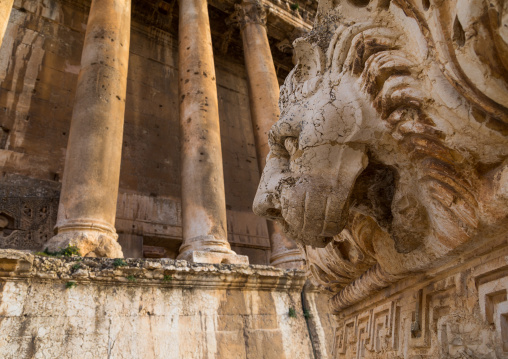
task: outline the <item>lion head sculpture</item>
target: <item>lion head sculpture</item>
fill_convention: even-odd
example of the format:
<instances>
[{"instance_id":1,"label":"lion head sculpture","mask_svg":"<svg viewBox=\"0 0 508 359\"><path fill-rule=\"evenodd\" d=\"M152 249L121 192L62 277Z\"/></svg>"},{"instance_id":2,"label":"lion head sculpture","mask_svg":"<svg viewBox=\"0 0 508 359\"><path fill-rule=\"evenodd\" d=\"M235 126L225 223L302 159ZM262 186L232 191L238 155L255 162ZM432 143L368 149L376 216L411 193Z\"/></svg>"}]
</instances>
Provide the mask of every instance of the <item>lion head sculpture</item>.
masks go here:
<instances>
[{"instance_id":1,"label":"lion head sculpture","mask_svg":"<svg viewBox=\"0 0 508 359\"><path fill-rule=\"evenodd\" d=\"M367 236L354 246L367 259L356 268L368 268L377 262L385 272L396 274L420 269L482 233L506 233L508 208L508 6L506 1L484 0L467 1L399 0L322 0L314 29L307 37L294 41L296 65L281 88L281 118L272 128L269 135L270 151L254 203L254 213L280 222L289 236L303 246L322 248L332 243L344 245L344 229L355 233L352 222L370 223L376 235ZM348 254L340 258L350 261Z\"/></svg>"}]
</instances>

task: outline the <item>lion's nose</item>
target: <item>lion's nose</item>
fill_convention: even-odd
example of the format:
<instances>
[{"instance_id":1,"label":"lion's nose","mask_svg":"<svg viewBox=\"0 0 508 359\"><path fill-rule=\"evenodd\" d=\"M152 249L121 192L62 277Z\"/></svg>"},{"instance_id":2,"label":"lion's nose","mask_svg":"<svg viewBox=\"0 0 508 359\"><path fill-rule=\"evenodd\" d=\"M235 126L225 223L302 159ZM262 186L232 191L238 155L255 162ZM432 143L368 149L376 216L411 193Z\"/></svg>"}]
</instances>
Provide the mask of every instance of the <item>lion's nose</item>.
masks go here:
<instances>
[{"instance_id":1,"label":"lion's nose","mask_svg":"<svg viewBox=\"0 0 508 359\"><path fill-rule=\"evenodd\" d=\"M282 218L278 187L281 181L287 175L283 170L285 162L271 152L267 157L267 161L261 176L260 182L254 199L253 210L256 215L264 217L268 219L274 220Z\"/></svg>"},{"instance_id":2,"label":"lion's nose","mask_svg":"<svg viewBox=\"0 0 508 359\"><path fill-rule=\"evenodd\" d=\"M256 215L264 217L273 220L277 219L282 217L280 208L279 201L275 200L274 194L266 191L262 191L259 187L254 200L253 210Z\"/></svg>"}]
</instances>

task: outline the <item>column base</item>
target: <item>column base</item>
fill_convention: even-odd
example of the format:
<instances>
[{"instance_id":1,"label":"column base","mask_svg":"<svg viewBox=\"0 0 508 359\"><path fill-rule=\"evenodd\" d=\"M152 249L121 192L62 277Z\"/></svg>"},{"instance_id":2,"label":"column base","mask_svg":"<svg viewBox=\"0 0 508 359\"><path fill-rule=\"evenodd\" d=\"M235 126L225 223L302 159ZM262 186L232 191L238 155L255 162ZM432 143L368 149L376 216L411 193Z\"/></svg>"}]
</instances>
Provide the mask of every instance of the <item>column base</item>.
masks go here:
<instances>
[{"instance_id":1,"label":"column base","mask_svg":"<svg viewBox=\"0 0 508 359\"><path fill-rule=\"evenodd\" d=\"M248 265L249 261L248 257L243 255L238 255L232 251L232 253L227 253L210 251L198 250L194 250L192 251L188 251L183 253L178 256L178 259L185 260L189 262L195 263L214 264L239 264Z\"/></svg>"},{"instance_id":2,"label":"column base","mask_svg":"<svg viewBox=\"0 0 508 359\"><path fill-rule=\"evenodd\" d=\"M117 241L118 235L114 233L90 229L81 229L77 230L69 230L61 231L47 242L44 247L50 252L57 252L70 246L76 246L79 250L81 256L86 257L98 257L123 258L123 253L121 247Z\"/></svg>"},{"instance_id":3,"label":"column base","mask_svg":"<svg viewBox=\"0 0 508 359\"><path fill-rule=\"evenodd\" d=\"M177 258L177 259L195 263L218 264L244 264L249 265L248 256L238 255L230 249L230 246L227 240L216 239L213 235L204 235L185 240L180 249L180 253Z\"/></svg>"},{"instance_id":4,"label":"column base","mask_svg":"<svg viewBox=\"0 0 508 359\"><path fill-rule=\"evenodd\" d=\"M305 262L301 252L299 249L292 249L294 250L289 250L281 253L277 253L271 256L270 261L270 265L278 268L285 269L303 269Z\"/></svg>"}]
</instances>

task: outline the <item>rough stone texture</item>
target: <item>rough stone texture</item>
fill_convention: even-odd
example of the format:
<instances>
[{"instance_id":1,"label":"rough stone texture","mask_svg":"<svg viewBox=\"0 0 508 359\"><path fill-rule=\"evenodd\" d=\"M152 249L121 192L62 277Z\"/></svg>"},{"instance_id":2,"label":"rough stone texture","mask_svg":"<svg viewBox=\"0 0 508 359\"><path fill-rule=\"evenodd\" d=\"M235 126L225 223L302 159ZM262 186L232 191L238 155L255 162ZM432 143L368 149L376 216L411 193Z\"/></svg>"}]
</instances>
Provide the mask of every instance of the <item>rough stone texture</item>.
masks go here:
<instances>
[{"instance_id":1,"label":"rough stone texture","mask_svg":"<svg viewBox=\"0 0 508 359\"><path fill-rule=\"evenodd\" d=\"M266 27L268 7L259 0L245 0L235 6L236 11L227 21L240 28L243 45L246 69L248 76L250 108L256 146L258 167L261 173L265 165L267 156L269 152L268 139L268 133L271 127L278 119L280 114L278 105L279 97L279 86L273 61ZM271 251L270 264L282 268L300 268L303 264L303 258L295 243L284 235L282 228L277 223L269 222L268 227L270 235L270 243Z\"/></svg>"},{"instance_id":2,"label":"rough stone texture","mask_svg":"<svg viewBox=\"0 0 508 359\"><path fill-rule=\"evenodd\" d=\"M118 258L123 256L114 225L118 193L128 70L131 20L131 0L92 0L85 36L68 141L56 227L56 235L50 239L46 245L50 251L55 252L70 245L78 247L82 255Z\"/></svg>"},{"instance_id":3,"label":"rough stone texture","mask_svg":"<svg viewBox=\"0 0 508 359\"><path fill-rule=\"evenodd\" d=\"M355 323L343 340L344 346L354 348L339 352L345 357L375 357L386 350L378 347L377 329L393 340L391 329L384 329L366 305L377 292L405 278L430 275L444 265L455 266L466 260L460 276L467 281L474 265L472 257L460 257L466 252L499 241L498 250L504 249L508 227L508 70L507 6L504 1L322 0L313 32L295 42L296 65L281 88L281 117L269 133L270 152L254 204L254 212L281 223L290 237L298 241L307 256L309 270L314 276L314 284L333 292L332 305L339 317L349 312L351 306L357 307L358 315L344 318ZM425 328L456 348L439 350L439 345L406 341L402 351L382 355L409 358L422 354L432 357L504 357L498 343L508 343L504 332L506 311L503 304L495 308L498 319L490 333L484 335L485 321L472 307L482 305L482 295L470 294L471 303L461 305L472 288L457 284L457 291L450 294L453 300L438 327ZM402 311L414 304L409 298L417 295L414 287L400 285ZM501 276L497 285L501 292L488 294L501 304L507 279ZM424 318L412 318L414 332ZM459 347L474 338L476 347ZM429 281L427 285L440 287L443 283ZM407 323L402 335L407 336L410 329ZM396 314L384 317L389 323ZM444 324L449 332L439 332ZM462 312L470 313L462 321Z\"/></svg>"},{"instance_id":4,"label":"rough stone texture","mask_svg":"<svg viewBox=\"0 0 508 359\"><path fill-rule=\"evenodd\" d=\"M179 1L179 90L181 149L182 207L182 223L183 241L178 258L193 261L200 259L206 260L207 256L194 256L193 251L206 251L234 255L227 238L226 206L222 160L219 112L213 50L207 0L202 0Z\"/></svg>"},{"instance_id":5,"label":"rough stone texture","mask_svg":"<svg viewBox=\"0 0 508 359\"><path fill-rule=\"evenodd\" d=\"M54 182L31 179L14 175L6 176L1 180L0 191L0 248L9 248L41 250L43 246L52 235L56 222L60 185Z\"/></svg>"},{"instance_id":6,"label":"rough stone texture","mask_svg":"<svg viewBox=\"0 0 508 359\"><path fill-rule=\"evenodd\" d=\"M433 358L508 358L508 303L507 299L508 281L508 248L506 239L463 255L459 260L444 266L427 275L416 275L389 287L365 300L337 313L337 328L333 351L335 358L412 358L416 357Z\"/></svg>"},{"instance_id":7,"label":"rough stone texture","mask_svg":"<svg viewBox=\"0 0 508 359\"><path fill-rule=\"evenodd\" d=\"M0 46L1 46L4 34L7 27L8 22L13 3L14 0L4 0L0 5Z\"/></svg>"},{"instance_id":8,"label":"rough stone texture","mask_svg":"<svg viewBox=\"0 0 508 359\"><path fill-rule=\"evenodd\" d=\"M0 357L7 359L42 358L165 358L232 358L308 359L314 357L301 305L300 294L306 277L303 271L288 271L262 266L203 265L171 260L128 260L125 266L113 266L114 260L89 258L52 258L33 256L22 252L5 250L0 252ZM297 318L289 317L289 308L295 308ZM68 282L76 282L75 286L65 289Z\"/></svg>"}]
</instances>

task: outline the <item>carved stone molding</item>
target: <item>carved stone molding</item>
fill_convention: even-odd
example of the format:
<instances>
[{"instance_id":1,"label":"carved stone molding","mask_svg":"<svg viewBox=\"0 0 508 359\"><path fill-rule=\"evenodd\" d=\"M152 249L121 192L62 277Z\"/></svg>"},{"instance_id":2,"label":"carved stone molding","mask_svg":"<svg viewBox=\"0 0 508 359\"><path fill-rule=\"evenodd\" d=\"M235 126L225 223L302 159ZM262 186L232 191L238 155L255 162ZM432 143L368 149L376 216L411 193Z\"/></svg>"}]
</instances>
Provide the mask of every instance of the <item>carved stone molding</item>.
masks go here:
<instances>
[{"instance_id":1,"label":"carved stone molding","mask_svg":"<svg viewBox=\"0 0 508 359\"><path fill-rule=\"evenodd\" d=\"M469 260L467 267L462 266L454 269L445 267L435 273L435 278L425 280L421 277L409 279L400 285L390 287L366 300L338 313L333 358L410 358L416 354L431 358L508 358L507 326L508 310L507 292L508 288L508 274L505 257L507 246L494 252L476 251L481 254ZM411 288L404 291L400 288Z\"/></svg>"},{"instance_id":2,"label":"carved stone molding","mask_svg":"<svg viewBox=\"0 0 508 359\"><path fill-rule=\"evenodd\" d=\"M506 235L508 231L508 78L508 37L505 33L506 7L500 2L476 1L356 0L322 0L320 4L316 22L310 34L295 41L295 65L281 89L281 116L269 133L270 152L254 204L255 213L280 222L288 236L306 247L309 270L314 274L316 284L335 293L332 303L337 311L368 299L376 292L404 278L431 271L444 263L451 263L466 249Z\"/></svg>"},{"instance_id":3,"label":"carved stone molding","mask_svg":"<svg viewBox=\"0 0 508 359\"><path fill-rule=\"evenodd\" d=\"M14 178L12 179L3 179L0 184L0 248L7 248L41 250L42 247L53 234L53 229L56 223L59 195L59 183L21 178Z\"/></svg>"},{"instance_id":4,"label":"carved stone molding","mask_svg":"<svg viewBox=\"0 0 508 359\"><path fill-rule=\"evenodd\" d=\"M256 24L261 25L266 27L267 21L267 15L269 11L269 7L265 5L259 0L243 0L241 4L235 4L235 10L226 21L227 24L238 27L241 29L247 24Z\"/></svg>"}]
</instances>

